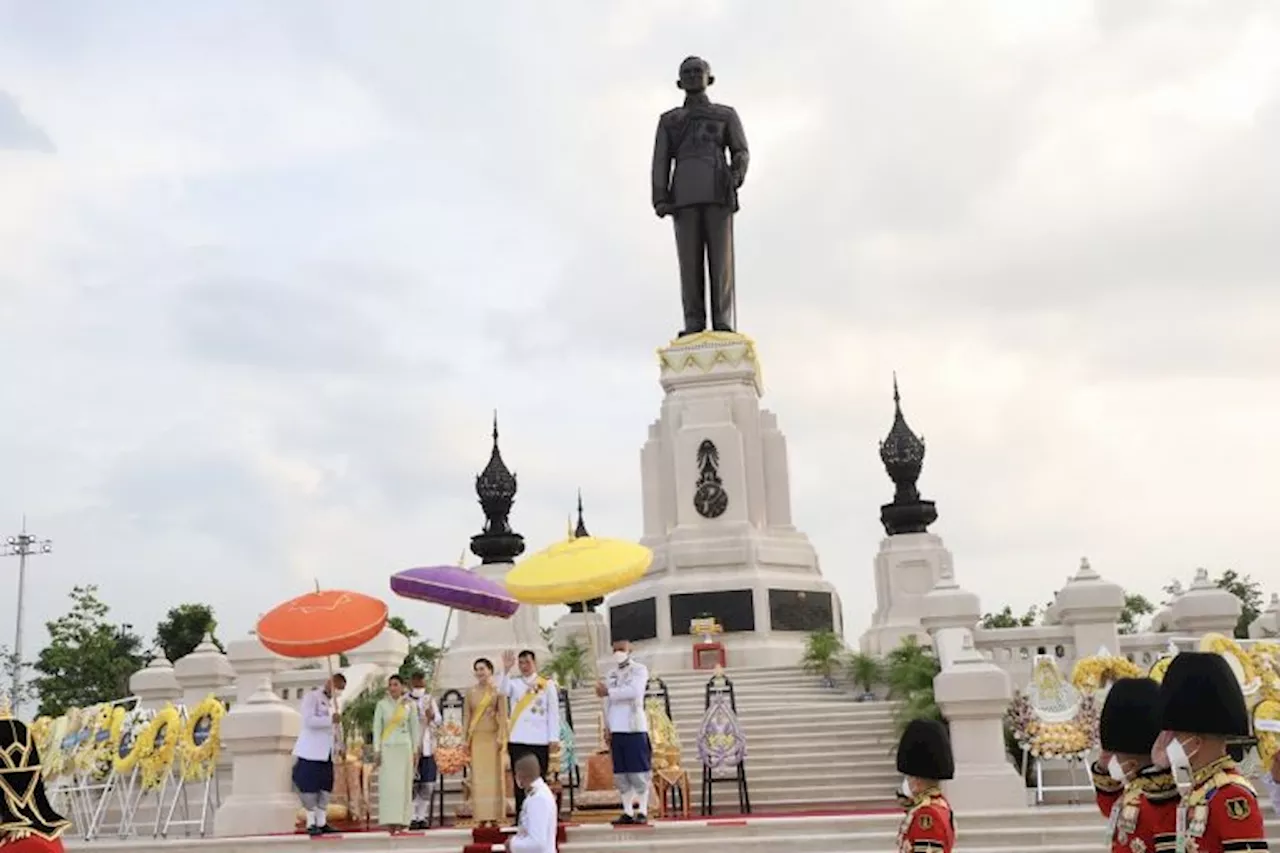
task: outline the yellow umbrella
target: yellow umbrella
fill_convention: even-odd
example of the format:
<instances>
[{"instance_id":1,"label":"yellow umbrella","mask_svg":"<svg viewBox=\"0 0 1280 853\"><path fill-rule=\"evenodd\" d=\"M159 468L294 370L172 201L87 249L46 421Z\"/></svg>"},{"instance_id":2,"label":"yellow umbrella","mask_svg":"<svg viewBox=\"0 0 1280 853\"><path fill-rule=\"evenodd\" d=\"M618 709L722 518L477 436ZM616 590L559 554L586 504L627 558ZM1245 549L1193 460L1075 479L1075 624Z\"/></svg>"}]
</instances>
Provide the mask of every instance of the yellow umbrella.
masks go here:
<instances>
[{"instance_id":1,"label":"yellow umbrella","mask_svg":"<svg viewBox=\"0 0 1280 853\"><path fill-rule=\"evenodd\" d=\"M626 541L588 536L574 537L571 530L568 539L552 545L517 564L505 577L504 582L509 593L520 602L532 605L547 605L584 603L622 589L643 577L653 559L652 551L644 546ZM593 632L588 631L593 672L596 668L597 653Z\"/></svg>"}]
</instances>

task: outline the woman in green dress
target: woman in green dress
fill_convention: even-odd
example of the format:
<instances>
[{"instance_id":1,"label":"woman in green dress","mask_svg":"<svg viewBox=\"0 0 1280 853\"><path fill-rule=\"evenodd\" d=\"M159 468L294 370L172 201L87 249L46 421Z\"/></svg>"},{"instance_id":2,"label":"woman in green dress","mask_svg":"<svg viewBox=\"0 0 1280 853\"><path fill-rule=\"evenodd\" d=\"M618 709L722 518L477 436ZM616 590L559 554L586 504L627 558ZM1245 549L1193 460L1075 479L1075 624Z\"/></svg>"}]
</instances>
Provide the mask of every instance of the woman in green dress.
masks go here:
<instances>
[{"instance_id":1,"label":"woman in green dress","mask_svg":"<svg viewBox=\"0 0 1280 853\"><path fill-rule=\"evenodd\" d=\"M387 694L376 706L373 726L375 761L378 767L379 795L379 823L394 832L404 830L412 820L411 808L414 777L421 734L416 704L406 695L403 683L399 676L392 674L388 680Z\"/></svg>"}]
</instances>

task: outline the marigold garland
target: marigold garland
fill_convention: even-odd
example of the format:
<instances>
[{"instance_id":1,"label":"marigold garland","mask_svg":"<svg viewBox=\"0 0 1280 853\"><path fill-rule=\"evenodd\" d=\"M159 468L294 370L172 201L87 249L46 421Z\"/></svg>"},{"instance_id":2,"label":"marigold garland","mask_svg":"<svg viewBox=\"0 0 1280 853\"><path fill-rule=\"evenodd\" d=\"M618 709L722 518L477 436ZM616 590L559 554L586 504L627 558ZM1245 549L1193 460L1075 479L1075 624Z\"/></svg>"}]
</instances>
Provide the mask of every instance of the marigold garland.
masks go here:
<instances>
[{"instance_id":1,"label":"marigold garland","mask_svg":"<svg viewBox=\"0 0 1280 853\"><path fill-rule=\"evenodd\" d=\"M142 771L141 778L142 790L149 791L159 787L172 767L178 744L181 737L182 721L179 713L173 705L165 705L150 722L139 737L136 748L139 752L138 763Z\"/></svg>"},{"instance_id":2,"label":"marigold garland","mask_svg":"<svg viewBox=\"0 0 1280 853\"><path fill-rule=\"evenodd\" d=\"M1249 698L1256 694L1261 684L1258 672L1252 659L1235 640L1221 633L1209 633L1202 637L1199 646L1200 651L1216 653L1237 663L1243 677L1241 687L1246 697Z\"/></svg>"},{"instance_id":3,"label":"marigold garland","mask_svg":"<svg viewBox=\"0 0 1280 853\"><path fill-rule=\"evenodd\" d=\"M183 780L189 781L205 781L215 772L220 750L220 724L227 711L223 703L211 693L189 713L179 749L179 758Z\"/></svg>"},{"instance_id":4,"label":"marigold garland","mask_svg":"<svg viewBox=\"0 0 1280 853\"><path fill-rule=\"evenodd\" d=\"M1091 695L1119 679L1140 677L1142 673L1139 667L1125 657L1117 655L1094 655L1079 660L1072 669L1071 682L1082 694Z\"/></svg>"}]
</instances>

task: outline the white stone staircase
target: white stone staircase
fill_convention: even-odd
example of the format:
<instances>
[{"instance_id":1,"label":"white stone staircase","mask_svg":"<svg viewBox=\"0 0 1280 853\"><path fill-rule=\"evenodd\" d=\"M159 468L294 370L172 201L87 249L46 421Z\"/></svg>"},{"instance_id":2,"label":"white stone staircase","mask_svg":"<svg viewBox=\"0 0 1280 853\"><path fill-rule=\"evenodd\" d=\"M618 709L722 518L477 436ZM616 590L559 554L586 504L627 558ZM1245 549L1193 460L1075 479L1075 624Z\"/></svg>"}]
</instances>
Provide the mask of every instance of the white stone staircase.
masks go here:
<instances>
[{"instance_id":1,"label":"white stone staircase","mask_svg":"<svg viewBox=\"0 0 1280 853\"><path fill-rule=\"evenodd\" d=\"M793 667L731 670L727 673L734 685L740 723L747 742L746 766L752 810L756 813L881 808L894 806L893 792L900 780L893 762L892 704L881 702L858 703L848 691L822 686L820 679ZM689 774L696 815L702 774L696 747L710 672L684 672L662 676L670 694L672 717L682 741L682 764ZM600 740L595 724L601 705L588 685L571 692L580 764ZM714 798L717 813L737 812L737 792L732 784L716 784Z\"/></svg>"}]
</instances>

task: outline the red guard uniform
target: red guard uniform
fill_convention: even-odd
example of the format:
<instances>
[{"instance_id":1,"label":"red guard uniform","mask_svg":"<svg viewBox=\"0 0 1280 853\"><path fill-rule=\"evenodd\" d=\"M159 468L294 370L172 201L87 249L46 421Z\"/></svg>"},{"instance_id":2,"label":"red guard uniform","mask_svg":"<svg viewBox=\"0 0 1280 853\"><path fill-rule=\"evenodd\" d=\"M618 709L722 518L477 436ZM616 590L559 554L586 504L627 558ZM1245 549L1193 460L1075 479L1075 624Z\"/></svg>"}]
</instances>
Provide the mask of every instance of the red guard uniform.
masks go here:
<instances>
[{"instance_id":1,"label":"red guard uniform","mask_svg":"<svg viewBox=\"0 0 1280 853\"><path fill-rule=\"evenodd\" d=\"M1103 769L1096 765L1092 769L1097 804L1104 817L1109 819L1111 853L1175 853L1177 820L1180 798L1172 775L1167 769L1147 767L1128 783L1118 783Z\"/></svg>"},{"instance_id":2,"label":"red guard uniform","mask_svg":"<svg viewBox=\"0 0 1280 853\"><path fill-rule=\"evenodd\" d=\"M1253 787L1240 773L1231 757L1225 757L1195 772L1192 791L1185 798L1186 853L1243 853L1268 850L1263 819Z\"/></svg>"},{"instance_id":3,"label":"red guard uniform","mask_svg":"<svg viewBox=\"0 0 1280 853\"><path fill-rule=\"evenodd\" d=\"M61 838L46 839L39 836L31 836L18 840L5 840L0 837L0 850L4 853L64 853L64 848Z\"/></svg>"},{"instance_id":4,"label":"red guard uniform","mask_svg":"<svg viewBox=\"0 0 1280 853\"><path fill-rule=\"evenodd\" d=\"M939 789L933 787L914 798L902 822L898 836L898 848L901 853L951 853L955 842L954 822L951 808Z\"/></svg>"}]
</instances>

